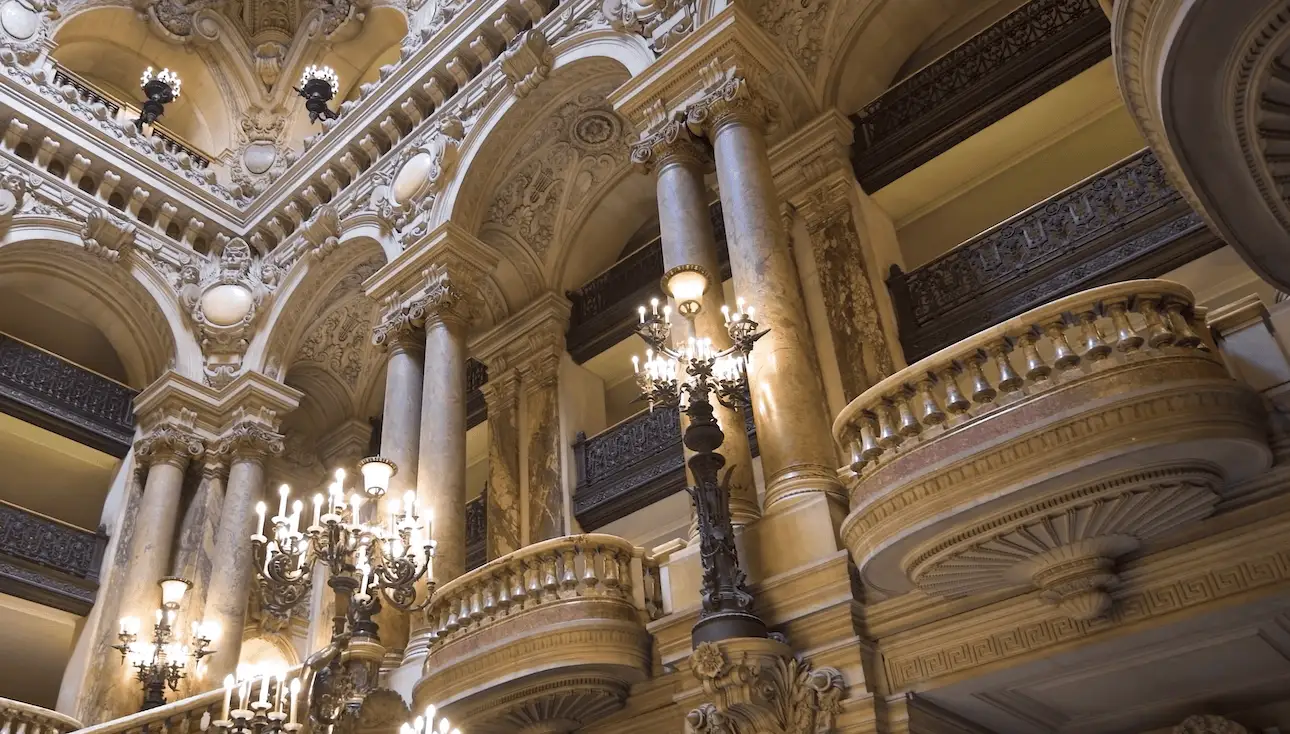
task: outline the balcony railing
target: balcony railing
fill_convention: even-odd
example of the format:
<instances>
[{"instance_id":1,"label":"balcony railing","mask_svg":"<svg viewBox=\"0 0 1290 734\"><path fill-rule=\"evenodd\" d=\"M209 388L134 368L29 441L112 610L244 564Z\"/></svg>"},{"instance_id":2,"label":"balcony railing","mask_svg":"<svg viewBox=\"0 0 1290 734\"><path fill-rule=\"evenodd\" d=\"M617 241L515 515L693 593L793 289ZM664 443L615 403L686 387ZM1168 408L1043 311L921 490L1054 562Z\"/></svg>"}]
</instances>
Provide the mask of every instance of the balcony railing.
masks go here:
<instances>
[{"instance_id":1,"label":"balcony railing","mask_svg":"<svg viewBox=\"0 0 1290 734\"><path fill-rule=\"evenodd\" d=\"M950 598L1034 586L1045 600L1082 620L1108 612L1116 558L1150 539L1212 514L1226 485L1263 470L1270 464L1266 422L1258 395L1229 375L1186 288L1164 280L1138 280L1091 289L1017 316L922 360L879 383L850 403L834 421L834 437L851 458L840 474L850 487L851 511L841 531L866 582L890 595L913 589Z\"/></svg>"},{"instance_id":2,"label":"balcony railing","mask_svg":"<svg viewBox=\"0 0 1290 734\"><path fill-rule=\"evenodd\" d=\"M901 340L907 360L916 360L1040 304L1095 286L1135 278L1159 276L1222 245L1167 180L1159 158L1146 149L983 233L929 263L906 273L893 266L888 283L899 321Z\"/></svg>"},{"instance_id":3,"label":"balcony railing","mask_svg":"<svg viewBox=\"0 0 1290 734\"><path fill-rule=\"evenodd\" d=\"M61 522L0 501L0 591L32 601L81 615L87 614L94 602L99 583L99 571L108 538L102 529L96 533Z\"/></svg>"},{"instance_id":4,"label":"balcony railing","mask_svg":"<svg viewBox=\"0 0 1290 734\"><path fill-rule=\"evenodd\" d=\"M853 117L856 128L852 167L865 190L873 193L1111 55L1109 23L1097 0L1033 0L886 92Z\"/></svg>"},{"instance_id":5,"label":"balcony railing","mask_svg":"<svg viewBox=\"0 0 1290 734\"><path fill-rule=\"evenodd\" d=\"M133 403L137 391L17 339L0 333L0 410L114 456L123 458L129 450L134 432Z\"/></svg>"},{"instance_id":6,"label":"balcony railing","mask_svg":"<svg viewBox=\"0 0 1290 734\"><path fill-rule=\"evenodd\" d=\"M574 447L577 481L574 497L574 513L583 529L594 530L684 489L686 480L679 416L677 409L659 408L639 413L589 438L583 433L578 433ZM753 457L758 455L756 432L750 411L745 411L745 425Z\"/></svg>"},{"instance_id":7,"label":"balcony railing","mask_svg":"<svg viewBox=\"0 0 1290 734\"><path fill-rule=\"evenodd\" d=\"M651 298L663 298L660 281L664 272L661 239L657 238L637 249L582 286L566 294L572 303L570 325L567 335L568 350L575 361L581 363L633 335L637 321L636 308ZM719 203L714 203L708 211L714 228L723 280L730 277L723 213Z\"/></svg>"},{"instance_id":8,"label":"balcony railing","mask_svg":"<svg viewBox=\"0 0 1290 734\"><path fill-rule=\"evenodd\" d=\"M432 631L426 671L414 695L421 706L424 692L433 692L434 703L465 731L568 731L586 726L623 706L630 686L644 679L650 670L649 637L644 625L662 614L659 568L642 550L616 536L588 534L546 540L494 560L440 587L427 613ZM545 704L529 706L539 693ZM562 728L550 728L558 719Z\"/></svg>"},{"instance_id":9,"label":"balcony railing","mask_svg":"<svg viewBox=\"0 0 1290 734\"><path fill-rule=\"evenodd\" d=\"M487 494L487 487L479 497L466 503L466 566L469 571L482 565L486 560Z\"/></svg>"},{"instance_id":10,"label":"balcony railing","mask_svg":"<svg viewBox=\"0 0 1290 734\"><path fill-rule=\"evenodd\" d=\"M18 701L0 698L0 731L4 734L67 734L82 728L78 721L60 713Z\"/></svg>"}]
</instances>

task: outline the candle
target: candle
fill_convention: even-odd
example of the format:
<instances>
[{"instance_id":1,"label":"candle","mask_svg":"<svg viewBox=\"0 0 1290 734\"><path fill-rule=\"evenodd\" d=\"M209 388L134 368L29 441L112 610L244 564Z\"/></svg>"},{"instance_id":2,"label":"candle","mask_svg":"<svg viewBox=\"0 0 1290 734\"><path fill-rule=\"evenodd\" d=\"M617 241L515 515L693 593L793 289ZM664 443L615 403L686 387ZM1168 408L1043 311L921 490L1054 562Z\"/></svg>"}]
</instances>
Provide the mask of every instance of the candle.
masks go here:
<instances>
[{"instance_id":1,"label":"candle","mask_svg":"<svg viewBox=\"0 0 1290 734\"><path fill-rule=\"evenodd\" d=\"M297 720L297 707L296 703L301 684L299 678L291 680L290 689L290 719L288 723L295 724Z\"/></svg>"},{"instance_id":2,"label":"candle","mask_svg":"<svg viewBox=\"0 0 1290 734\"><path fill-rule=\"evenodd\" d=\"M302 501L296 500L292 505L293 512L291 518L291 532L294 534L299 532L299 523L303 505Z\"/></svg>"},{"instance_id":3,"label":"candle","mask_svg":"<svg viewBox=\"0 0 1290 734\"><path fill-rule=\"evenodd\" d=\"M260 693L258 701L261 704L266 704L267 702L268 691L270 683L270 675L266 673L262 678L261 681Z\"/></svg>"},{"instance_id":4,"label":"candle","mask_svg":"<svg viewBox=\"0 0 1290 734\"><path fill-rule=\"evenodd\" d=\"M658 310L658 306L659 302L657 298L653 298L650 302L653 316L657 316Z\"/></svg>"},{"instance_id":5,"label":"candle","mask_svg":"<svg viewBox=\"0 0 1290 734\"><path fill-rule=\"evenodd\" d=\"M432 529L432 511L427 510L426 513L425 528L425 532L427 540L427 543L432 543L433 536Z\"/></svg>"},{"instance_id":6,"label":"candle","mask_svg":"<svg viewBox=\"0 0 1290 734\"><path fill-rule=\"evenodd\" d=\"M314 512L313 526L320 526L321 509L324 499L321 493L316 493L313 500Z\"/></svg>"},{"instance_id":7,"label":"candle","mask_svg":"<svg viewBox=\"0 0 1290 734\"><path fill-rule=\"evenodd\" d=\"M670 317L671 309L670 305L664 307L664 319L665 323L670 323Z\"/></svg>"},{"instance_id":8,"label":"candle","mask_svg":"<svg viewBox=\"0 0 1290 734\"><path fill-rule=\"evenodd\" d=\"M288 485L282 484L279 489L280 499L280 503L278 513L278 517L285 518L287 511L287 505L289 490Z\"/></svg>"},{"instance_id":9,"label":"candle","mask_svg":"<svg viewBox=\"0 0 1290 734\"><path fill-rule=\"evenodd\" d=\"M352 508L352 521L354 524L358 524L359 514L359 508L361 503L361 499L358 494L351 494L350 501Z\"/></svg>"},{"instance_id":10,"label":"candle","mask_svg":"<svg viewBox=\"0 0 1290 734\"><path fill-rule=\"evenodd\" d=\"M754 320L754 314L755 310L752 306L747 309L747 317L750 321Z\"/></svg>"},{"instance_id":11,"label":"candle","mask_svg":"<svg viewBox=\"0 0 1290 734\"><path fill-rule=\"evenodd\" d=\"M277 676L277 685L275 689L275 700L273 710L280 711L282 707L284 699L284 689L286 685L286 670L279 672Z\"/></svg>"},{"instance_id":12,"label":"candle","mask_svg":"<svg viewBox=\"0 0 1290 734\"><path fill-rule=\"evenodd\" d=\"M263 501L257 503L256 508L259 520L257 527L256 535L260 534L265 527L265 518L267 507Z\"/></svg>"},{"instance_id":13,"label":"candle","mask_svg":"<svg viewBox=\"0 0 1290 734\"><path fill-rule=\"evenodd\" d=\"M239 708L243 710L248 709L251 683L251 678L247 677L242 683L239 689Z\"/></svg>"},{"instance_id":14,"label":"candle","mask_svg":"<svg viewBox=\"0 0 1290 734\"><path fill-rule=\"evenodd\" d=\"M720 310L723 316L724 323L729 324L730 320L729 309L727 305L722 305Z\"/></svg>"},{"instance_id":15,"label":"candle","mask_svg":"<svg viewBox=\"0 0 1290 734\"><path fill-rule=\"evenodd\" d=\"M406 491L404 498L404 503L406 510L405 519L405 523L411 527L416 517L415 508L415 504L416 498L415 493L411 491Z\"/></svg>"},{"instance_id":16,"label":"candle","mask_svg":"<svg viewBox=\"0 0 1290 734\"><path fill-rule=\"evenodd\" d=\"M365 561L361 567L362 575L360 593L361 596L366 596L370 577L370 567Z\"/></svg>"},{"instance_id":17,"label":"candle","mask_svg":"<svg viewBox=\"0 0 1290 734\"><path fill-rule=\"evenodd\" d=\"M640 306L638 310L639 314L640 322L641 324L645 323L645 318L646 310L644 306Z\"/></svg>"},{"instance_id":18,"label":"candle","mask_svg":"<svg viewBox=\"0 0 1290 734\"><path fill-rule=\"evenodd\" d=\"M229 714L231 701L232 691L235 685L235 677L230 674L225 676L224 685L225 689L220 720L226 722L229 718Z\"/></svg>"},{"instance_id":19,"label":"candle","mask_svg":"<svg viewBox=\"0 0 1290 734\"><path fill-rule=\"evenodd\" d=\"M392 499L390 502L390 506L389 510L390 514L390 526L392 529L397 527L397 518L399 514L399 503L397 499Z\"/></svg>"},{"instance_id":20,"label":"candle","mask_svg":"<svg viewBox=\"0 0 1290 734\"><path fill-rule=\"evenodd\" d=\"M639 372L639 359L637 355L633 355L631 359L632 361L634 374Z\"/></svg>"}]
</instances>

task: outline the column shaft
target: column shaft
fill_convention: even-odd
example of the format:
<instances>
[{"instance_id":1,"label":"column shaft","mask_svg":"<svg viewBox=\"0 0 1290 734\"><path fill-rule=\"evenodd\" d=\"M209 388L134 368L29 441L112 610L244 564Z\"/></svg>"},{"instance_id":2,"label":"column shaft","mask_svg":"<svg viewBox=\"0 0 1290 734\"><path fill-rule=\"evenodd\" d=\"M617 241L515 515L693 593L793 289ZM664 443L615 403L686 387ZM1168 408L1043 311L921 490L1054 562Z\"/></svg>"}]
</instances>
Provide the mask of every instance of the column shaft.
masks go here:
<instances>
[{"instance_id":1,"label":"column shaft","mask_svg":"<svg viewBox=\"0 0 1290 734\"><path fill-rule=\"evenodd\" d=\"M489 475L486 499L486 559L491 560L519 549L521 544L521 487L519 461L519 422L518 401L519 377L513 369L495 375L490 368L490 379L483 389L488 412L489 452Z\"/></svg>"},{"instance_id":2,"label":"column shaft","mask_svg":"<svg viewBox=\"0 0 1290 734\"><path fill-rule=\"evenodd\" d=\"M748 373L766 486L766 511L789 499L819 491L844 504L847 498L833 471L837 462L812 338L793 260L786 244L764 136L751 114L730 112L713 120L712 134L736 293L756 308L756 320L770 331L757 343Z\"/></svg>"},{"instance_id":3,"label":"column shaft","mask_svg":"<svg viewBox=\"0 0 1290 734\"><path fill-rule=\"evenodd\" d=\"M172 455L158 457L149 467L145 488L136 514L126 522L133 522L133 532L127 562L127 571L122 587L123 592L121 616L134 616L139 618L145 631L155 610L160 607L160 591L156 583L169 572L174 535L187 461L187 457Z\"/></svg>"},{"instance_id":4,"label":"column shaft","mask_svg":"<svg viewBox=\"0 0 1290 734\"><path fill-rule=\"evenodd\" d=\"M560 430L558 376L560 356L553 354L538 358L526 371L525 382L527 455L528 487L528 513L529 543L535 543L565 534L562 464L563 443Z\"/></svg>"},{"instance_id":5,"label":"column shaft","mask_svg":"<svg viewBox=\"0 0 1290 734\"><path fill-rule=\"evenodd\" d=\"M231 464L219 526L216 536L216 550L205 609L205 621L217 623L221 637L211 646L217 651L207 658L207 679L218 682L235 671L239 658L251 584L254 572L249 538L256 530L256 504L263 498L265 477L262 457L242 455L234 458Z\"/></svg>"},{"instance_id":6,"label":"column shaft","mask_svg":"<svg viewBox=\"0 0 1290 734\"><path fill-rule=\"evenodd\" d=\"M674 318L674 324L683 327L675 332L682 340L691 336L710 339L717 349L728 348L730 342L720 310L724 301L715 237L709 214L702 162L693 152L698 145L690 140L687 147L665 153L657 165L657 188L664 267L665 272L681 265L698 265L708 273L710 284L702 302L702 309L693 321L693 334L680 332L690 329L685 319ZM715 415L725 436L720 452L727 460L726 466L730 473L730 504L733 524L741 527L761 517L750 451L743 415L714 403ZM681 412L681 428L685 429L689 419ZM695 483L686 466L690 484ZM685 449L687 460L693 452Z\"/></svg>"}]
</instances>

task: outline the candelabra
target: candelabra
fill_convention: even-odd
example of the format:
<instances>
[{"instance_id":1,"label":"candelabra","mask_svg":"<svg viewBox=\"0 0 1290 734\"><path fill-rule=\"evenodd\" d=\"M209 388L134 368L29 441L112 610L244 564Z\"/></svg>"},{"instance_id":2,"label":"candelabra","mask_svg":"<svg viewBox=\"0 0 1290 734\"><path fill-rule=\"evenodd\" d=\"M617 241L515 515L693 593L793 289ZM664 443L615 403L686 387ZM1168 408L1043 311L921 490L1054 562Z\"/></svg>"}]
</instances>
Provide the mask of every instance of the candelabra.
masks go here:
<instances>
[{"instance_id":1,"label":"candelabra","mask_svg":"<svg viewBox=\"0 0 1290 734\"><path fill-rule=\"evenodd\" d=\"M317 671L311 693L311 718L320 723L333 723L344 709L355 709L376 683L377 669L385 651L378 642L378 625L373 619L384 603L403 611L416 612L428 606L434 587L433 580L422 585L417 582L431 578L435 544L429 514L421 526L413 492L406 493L402 509L397 500L389 503L388 515L373 523L364 522L363 502L384 496L397 469L393 463L375 456L359 463L364 482L362 493L345 491L345 472L339 469L326 497L314 495L312 521L302 532L300 528L304 506L300 500L290 501L290 487L281 486L278 513L266 522L264 502L257 504L261 530L251 537L264 607L272 613L285 617L304 599L311 585L315 567L321 564L329 571L327 582L335 598L332 643L310 663ZM374 506L366 514L375 519L378 515Z\"/></svg>"},{"instance_id":2,"label":"candelabra","mask_svg":"<svg viewBox=\"0 0 1290 734\"><path fill-rule=\"evenodd\" d=\"M180 97L181 81L178 75L167 68L154 75L153 67L148 67L144 72L141 78L141 87L147 99L142 103L141 114L134 122L137 128L141 130L145 124L152 124L163 115L165 105Z\"/></svg>"},{"instance_id":3,"label":"candelabra","mask_svg":"<svg viewBox=\"0 0 1290 734\"><path fill-rule=\"evenodd\" d=\"M426 710L423 716L418 716L413 722L401 724L400 734L461 734L460 729L453 727L447 717L437 716L436 706L431 705Z\"/></svg>"},{"instance_id":4,"label":"candelabra","mask_svg":"<svg viewBox=\"0 0 1290 734\"><path fill-rule=\"evenodd\" d=\"M765 334L753 318L753 311L739 299L733 315L724 305L722 309L732 346L717 350L709 339L690 336L681 348L671 348L671 308L652 300L650 310L640 306L638 333L649 346L643 366L637 357L632 357L640 388L651 409L658 405L679 407L689 419L682 441L693 453L687 462L695 483L687 489L694 504L699 532L700 556L703 572L700 616L692 631L692 644L738 637L767 637L767 627L751 610L753 598L747 590L745 576L739 565L729 507L729 475L723 480L718 476L726 460L718 451L725 438L714 413L711 396L728 409L748 409L746 372L754 343ZM677 302L677 311L689 321L691 335L695 334L694 319L702 310L702 298L708 286L708 274L700 267L687 265L672 269L663 277L663 286Z\"/></svg>"},{"instance_id":5,"label":"candelabra","mask_svg":"<svg viewBox=\"0 0 1290 734\"><path fill-rule=\"evenodd\" d=\"M294 734L304 727L298 720L298 698L301 687L299 678L287 682L284 675L278 675L276 684L270 692L274 676L266 675L260 679L259 699L252 699L254 681L249 679L238 683L231 674L224 680L224 695L220 718L210 723L223 734Z\"/></svg>"},{"instance_id":6,"label":"candelabra","mask_svg":"<svg viewBox=\"0 0 1290 734\"><path fill-rule=\"evenodd\" d=\"M304 100L311 122L337 118L338 114L327 106L339 91L339 81L337 73L331 67L311 65L305 69L301 79L301 86L294 89Z\"/></svg>"},{"instance_id":7,"label":"candelabra","mask_svg":"<svg viewBox=\"0 0 1290 734\"><path fill-rule=\"evenodd\" d=\"M187 591L192 586L189 581L176 577L168 577L160 580L163 608L156 610L151 643L139 643L140 620L132 616L120 619L119 644L114 646L121 654L123 663L128 662L135 670L135 676L142 685L144 696L141 711L164 705L166 688L176 692L180 681L186 677L190 658L194 665L204 657L216 651L207 649L219 632L213 625L193 622L190 644L186 645L176 640L172 628L175 618Z\"/></svg>"}]
</instances>

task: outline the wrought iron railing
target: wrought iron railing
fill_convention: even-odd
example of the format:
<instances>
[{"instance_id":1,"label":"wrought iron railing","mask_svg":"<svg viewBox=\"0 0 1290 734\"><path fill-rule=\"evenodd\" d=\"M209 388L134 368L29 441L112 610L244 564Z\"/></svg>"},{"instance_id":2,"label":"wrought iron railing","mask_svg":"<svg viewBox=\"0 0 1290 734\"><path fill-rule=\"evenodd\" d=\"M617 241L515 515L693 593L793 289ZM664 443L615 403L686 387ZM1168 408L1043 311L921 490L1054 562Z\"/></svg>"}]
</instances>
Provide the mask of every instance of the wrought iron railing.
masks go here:
<instances>
[{"instance_id":1,"label":"wrought iron railing","mask_svg":"<svg viewBox=\"0 0 1290 734\"><path fill-rule=\"evenodd\" d=\"M5 502L0 502L0 591L32 601L82 615L87 614L93 604L99 583L99 570L107 540L104 529L94 532L63 523Z\"/></svg>"},{"instance_id":2,"label":"wrought iron railing","mask_svg":"<svg viewBox=\"0 0 1290 734\"><path fill-rule=\"evenodd\" d=\"M1092 287L1123 280L1158 276L1222 245L1168 181L1158 158L1146 149L984 232L933 261L907 273L894 266L887 283L896 309L905 357L910 363L1038 305Z\"/></svg>"},{"instance_id":3,"label":"wrought iron railing","mask_svg":"<svg viewBox=\"0 0 1290 734\"><path fill-rule=\"evenodd\" d=\"M130 447L134 431L133 403L138 391L5 334L0 334L0 410L117 457L124 457Z\"/></svg>"},{"instance_id":4,"label":"wrought iron railing","mask_svg":"<svg viewBox=\"0 0 1290 734\"><path fill-rule=\"evenodd\" d=\"M594 530L684 489L686 481L679 415L675 408L657 408L639 413L590 438L579 431L574 446L577 481L574 497L574 512L583 530ZM756 434L750 411L745 411L745 425L753 457L759 455Z\"/></svg>"},{"instance_id":5,"label":"wrought iron railing","mask_svg":"<svg viewBox=\"0 0 1290 734\"><path fill-rule=\"evenodd\" d=\"M856 127L853 163L858 180L867 191L874 192L1111 55L1110 25L1097 0L1033 0L918 72L900 82L853 117Z\"/></svg>"},{"instance_id":6,"label":"wrought iron railing","mask_svg":"<svg viewBox=\"0 0 1290 734\"><path fill-rule=\"evenodd\" d=\"M486 535L487 519L486 515L487 487L484 492L473 500L469 501L466 506L466 569L471 570L480 566L486 561Z\"/></svg>"}]
</instances>

